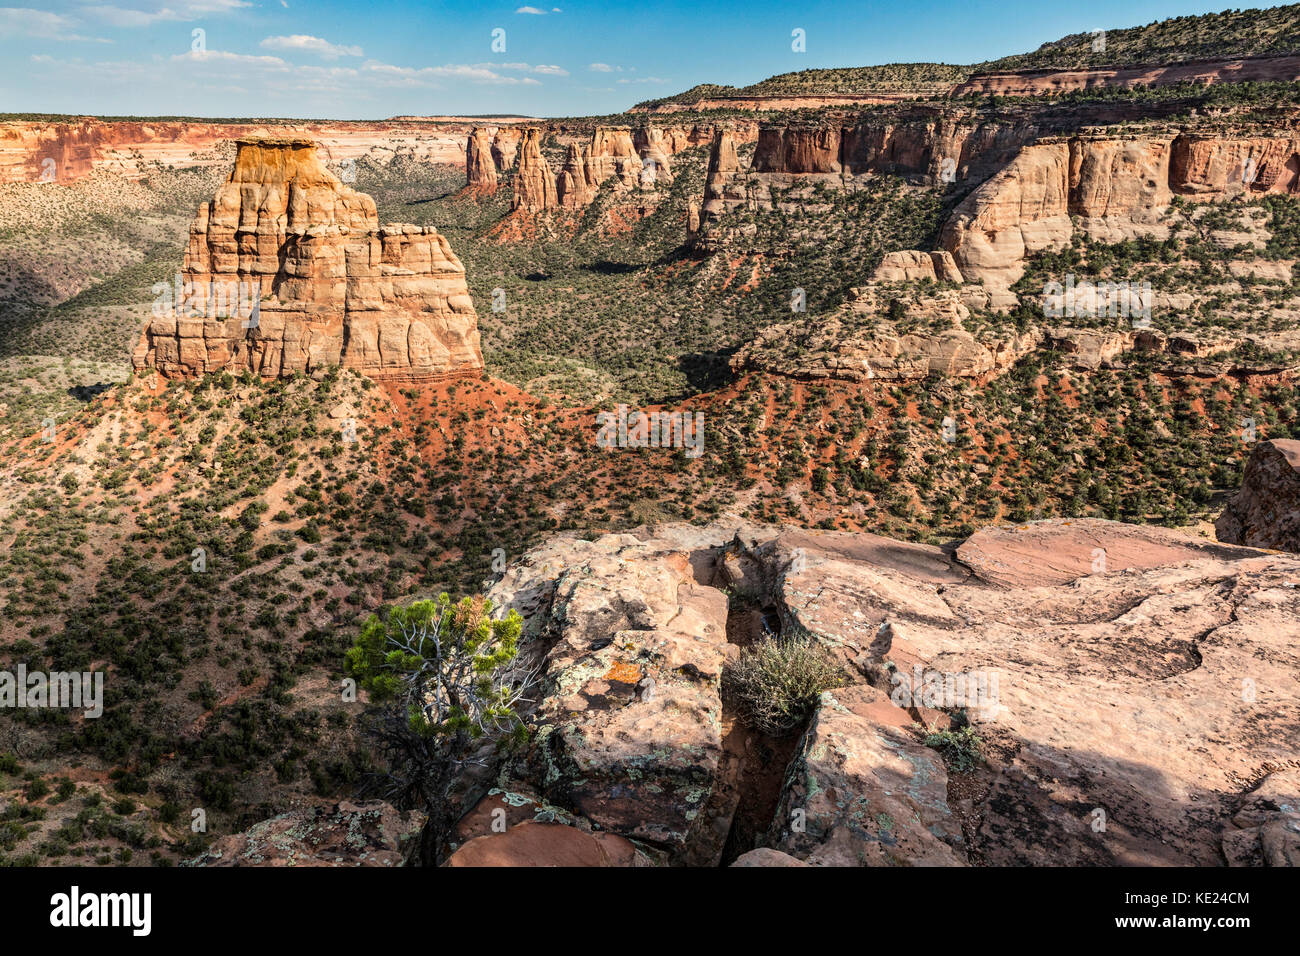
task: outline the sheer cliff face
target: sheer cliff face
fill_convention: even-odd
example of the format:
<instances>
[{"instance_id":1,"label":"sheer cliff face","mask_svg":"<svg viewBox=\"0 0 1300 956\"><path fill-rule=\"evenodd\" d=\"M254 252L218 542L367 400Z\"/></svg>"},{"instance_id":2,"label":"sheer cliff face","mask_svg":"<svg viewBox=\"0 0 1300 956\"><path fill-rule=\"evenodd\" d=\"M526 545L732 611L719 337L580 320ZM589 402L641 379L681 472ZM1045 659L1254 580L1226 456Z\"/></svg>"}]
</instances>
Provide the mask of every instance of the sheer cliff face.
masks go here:
<instances>
[{"instance_id":1,"label":"sheer cliff face","mask_svg":"<svg viewBox=\"0 0 1300 956\"><path fill-rule=\"evenodd\" d=\"M313 142L305 140L240 140L233 173L193 221L178 297L165 308L156 308L133 357L137 369L154 368L168 376L193 376L211 372L248 370L269 378L316 372L332 364L352 368L372 377L417 381L479 371L483 368L476 317L462 265L443 237L430 227L379 224L373 199L342 184L322 165Z\"/></svg>"},{"instance_id":2,"label":"sheer cliff face","mask_svg":"<svg viewBox=\"0 0 1300 956\"><path fill-rule=\"evenodd\" d=\"M566 162L557 180L557 197L560 207L572 209L582 208L592 201L599 189L599 182L595 178L589 154L589 147L579 148L575 143L568 147Z\"/></svg>"},{"instance_id":3,"label":"sheer cliff face","mask_svg":"<svg viewBox=\"0 0 1300 956\"><path fill-rule=\"evenodd\" d=\"M498 187L497 169L492 154L492 140L489 129L477 126L471 133L467 141L466 158L467 188L466 192L475 196L491 196L496 194Z\"/></svg>"},{"instance_id":4,"label":"sheer cliff face","mask_svg":"<svg viewBox=\"0 0 1300 956\"><path fill-rule=\"evenodd\" d=\"M1021 146L1037 137L1040 131L1031 124L985 122L976 124L926 115L907 122L865 122L841 126L764 126L759 130L751 171L760 174L840 174L846 177L867 174L891 173L942 181L944 177L963 178L1009 160Z\"/></svg>"},{"instance_id":5,"label":"sheer cliff face","mask_svg":"<svg viewBox=\"0 0 1300 956\"><path fill-rule=\"evenodd\" d=\"M511 127L500 127L491 141L491 152L492 158L498 172L505 172L514 166L523 134L520 129Z\"/></svg>"},{"instance_id":6,"label":"sheer cliff face","mask_svg":"<svg viewBox=\"0 0 1300 956\"><path fill-rule=\"evenodd\" d=\"M969 123L951 116L917 114L904 123L861 122L851 125L764 125L759 131L752 163L739 162L733 133L721 129L715 138L702 201L688 237L695 249L708 253L718 248L720 220L737 208L771 209L771 187L805 179L848 186L856 177L878 174L899 175L931 184L970 182L979 184L955 209L943 227L940 241L964 280L1004 292L1024 274L1026 256L1067 245L1078 231L1104 242L1168 235L1167 209L1175 195L1208 202L1241 194L1300 193L1300 137L1260 129L1258 135L1146 132L1118 135L1060 132L1031 121Z\"/></svg>"},{"instance_id":7,"label":"sheer cliff face","mask_svg":"<svg viewBox=\"0 0 1300 956\"><path fill-rule=\"evenodd\" d=\"M1178 137L1173 144L1170 175L1173 188L1180 193L1213 198L1239 191L1282 193L1293 194L1300 193L1300 138L1294 135L1274 137L1227 137L1185 134Z\"/></svg>"},{"instance_id":8,"label":"sheer cliff face","mask_svg":"<svg viewBox=\"0 0 1300 956\"><path fill-rule=\"evenodd\" d=\"M558 205L556 178L541 150L541 130L529 127L524 133L518 156L518 167L514 183L513 210L523 209L528 212L539 212L554 208Z\"/></svg>"},{"instance_id":9,"label":"sheer cliff face","mask_svg":"<svg viewBox=\"0 0 1300 956\"><path fill-rule=\"evenodd\" d=\"M1300 191L1300 139L1293 137L1246 137L1204 136L1184 133L1176 136L1119 138L1078 136L1028 145L1011 162L962 201L944 227L940 242L954 257L965 280L1006 287L1023 275L1026 254L1068 244L1077 227L1094 238L1111 242L1147 235L1159 237L1168 231L1163 217L1174 195L1186 195L1203 202L1240 194L1293 193Z\"/></svg>"},{"instance_id":10,"label":"sheer cliff face","mask_svg":"<svg viewBox=\"0 0 1300 956\"><path fill-rule=\"evenodd\" d=\"M1224 82L1265 81L1293 81L1300 78L1300 56L1277 56L1193 61L1180 63L1070 70L1046 70L1015 72L994 72L974 76L953 88L950 95L956 98L971 96L1030 96L1103 87L1156 87L1188 82L1211 84Z\"/></svg>"}]
</instances>

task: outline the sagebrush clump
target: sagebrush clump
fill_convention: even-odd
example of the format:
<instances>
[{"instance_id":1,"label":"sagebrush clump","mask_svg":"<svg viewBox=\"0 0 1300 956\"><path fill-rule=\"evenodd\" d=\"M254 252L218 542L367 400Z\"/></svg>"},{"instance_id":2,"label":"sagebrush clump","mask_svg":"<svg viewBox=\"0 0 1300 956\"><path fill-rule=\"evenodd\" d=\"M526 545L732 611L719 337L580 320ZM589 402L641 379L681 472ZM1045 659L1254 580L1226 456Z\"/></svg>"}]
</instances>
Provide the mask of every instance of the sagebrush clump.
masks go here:
<instances>
[{"instance_id":1,"label":"sagebrush clump","mask_svg":"<svg viewBox=\"0 0 1300 956\"><path fill-rule=\"evenodd\" d=\"M738 661L724 673L725 688L733 694L746 723L763 733L772 736L783 736L802 725L816 706L822 692L844 684L845 676L840 668L819 645L805 635L764 639L742 651Z\"/></svg>"}]
</instances>

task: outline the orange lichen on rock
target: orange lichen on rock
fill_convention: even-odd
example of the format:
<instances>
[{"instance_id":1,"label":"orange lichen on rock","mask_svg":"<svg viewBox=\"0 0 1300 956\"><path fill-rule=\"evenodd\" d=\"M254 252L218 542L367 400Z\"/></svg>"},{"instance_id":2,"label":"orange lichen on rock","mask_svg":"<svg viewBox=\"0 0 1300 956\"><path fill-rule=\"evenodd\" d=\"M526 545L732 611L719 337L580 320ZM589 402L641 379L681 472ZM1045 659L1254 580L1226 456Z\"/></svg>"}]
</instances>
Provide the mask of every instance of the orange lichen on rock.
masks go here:
<instances>
[{"instance_id":1,"label":"orange lichen on rock","mask_svg":"<svg viewBox=\"0 0 1300 956\"><path fill-rule=\"evenodd\" d=\"M606 681L616 681L629 684L635 684L641 680L643 673L639 668L632 664L621 661L615 661L603 677Z\"/></svg>"}]
</instances>

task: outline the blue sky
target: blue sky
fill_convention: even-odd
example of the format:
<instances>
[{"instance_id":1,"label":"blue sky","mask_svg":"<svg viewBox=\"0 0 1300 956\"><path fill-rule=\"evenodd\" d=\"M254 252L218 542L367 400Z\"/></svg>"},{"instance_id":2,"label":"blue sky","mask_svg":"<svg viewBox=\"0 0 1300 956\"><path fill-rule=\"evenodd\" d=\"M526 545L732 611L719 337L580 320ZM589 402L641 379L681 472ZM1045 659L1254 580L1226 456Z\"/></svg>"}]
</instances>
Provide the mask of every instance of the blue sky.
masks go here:
<instances>
[{"instance_id":1,"label":"blue sky","mask_svg":"<svg viewBox=\"0 0 1300 956\"><path fill-rule=\"evenodd\" d=\"M1038 0L916 0L905 3L750 0L746 2L579 2L552 0L548 3L326 2L295 0L49 0L38 7L0 7L0 111L117 115L271 116L361 119L402 115L510 113L544 116L587 115L620 111L642 99L663 96L705 81L743 86L773 74L800 69L923 60L968 63L1025 51L1065 34L1143 24L1166 17L1222 10L1222 5L1158 0L1103 0L1086 4L1044 3ZM806 34L806 52L792 52L791 34L797 27ZM504 50L492 48L494 30L504 30Z\"/></svg>"}]
</instances>

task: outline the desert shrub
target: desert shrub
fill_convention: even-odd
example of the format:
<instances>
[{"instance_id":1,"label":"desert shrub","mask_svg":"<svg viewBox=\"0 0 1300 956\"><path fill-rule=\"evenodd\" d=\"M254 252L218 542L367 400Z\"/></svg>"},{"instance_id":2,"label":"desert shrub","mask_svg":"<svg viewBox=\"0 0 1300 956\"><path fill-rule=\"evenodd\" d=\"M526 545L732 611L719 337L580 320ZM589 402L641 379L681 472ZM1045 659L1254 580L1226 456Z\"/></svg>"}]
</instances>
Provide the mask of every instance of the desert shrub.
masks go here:
<instances>
[{"instance_id":1,"label":"desert shrub","mask_svg":"<svg viewBox=\"0 0 1300 956\"><path fill-rule=\"evenodd\" d=\"M821 646L806 636L764 639L742 651L739 659L723 673L727 689L732 694L746 723L763 733L773 736L782 736L802 725L816 706L822 691L844 684L844 673Z\"/></svg>"},{"instance_id":2,"label":"desert shrub","mask_svg":"<svg viewBox=\"0 0 1300 956\"><path fill-rule=\"evenodd\" d=\"M515 664L522 619L515 610L493 620L493 604L483 597L465 598L454 605L446 594L392 609L386 619L372 614L345 659L346 668L379 706L368 721L368 730L377 740L386 759L387 771L369 777L362 790L376 791L402 809L418 809L429 814L423 853L426 862L437 862L457 815L451 793L458 777L470 766L487 764L497 750L526 740L526 728L514 708L533 680Z\"/></svg>"},{"instance_id":3,"label":"desert shrub","mask_svg":"<svg viewBox=\"0 0 1300 956\"><path fill-rule=\"evenodd\" d=\"M960 772L970 771L983 761L982 750L982 740L975 732L973 727L968 725L956 730L935 731L927 734L924 741L925 745L939 751L949 770Z\"/></svg>"},{"instance_id":4,"label":"desert shrub","mask_svg":"<svg viewBox=\"0 0 1300 956\"><path fill-rule=\"evenodd\" d=\"M37 777L29 781L25 789L25 797L29 802L33 802L42 798L50 792L50 788L47 782L43 778Z\"/></svg>"}]
</instances>

